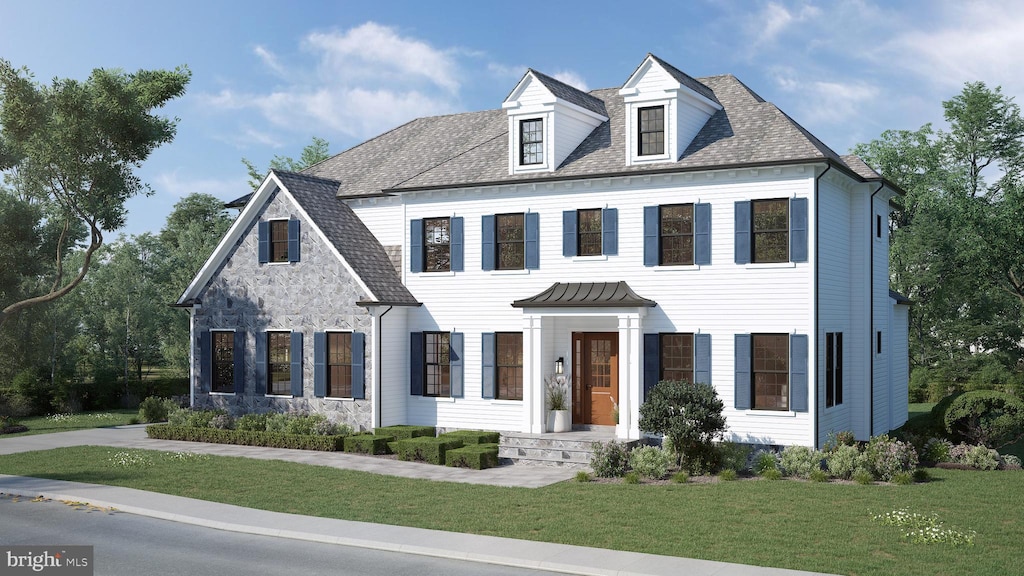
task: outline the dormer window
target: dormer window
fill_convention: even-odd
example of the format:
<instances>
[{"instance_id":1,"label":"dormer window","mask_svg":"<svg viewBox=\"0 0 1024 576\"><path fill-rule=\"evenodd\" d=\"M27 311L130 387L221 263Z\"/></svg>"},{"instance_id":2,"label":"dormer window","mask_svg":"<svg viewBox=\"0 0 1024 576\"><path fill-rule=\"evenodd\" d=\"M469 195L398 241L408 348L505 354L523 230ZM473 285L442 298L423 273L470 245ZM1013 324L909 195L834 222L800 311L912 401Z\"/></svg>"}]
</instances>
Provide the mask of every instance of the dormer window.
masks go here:
<instances>
[{"instance_id":1,"label":"dormer window","mask_svg":"<svg viewBox=\"0 0 1024 576\"><path fill-rule=\"evenodd\" d=\"M520 166L543 164L544 160L543 145L543 119L520 120Z\"/></svg>"},{"instance_id":2,"label":"dormer window","mask_svg":"<svg viewBox=\"0 0 1024 576\"><path fill-rule=\"evenodd\" d=\"M638 148L640 156L659 155L664 154L665 148L664 106L638 108Z\"/></svg>"}]
</instances>

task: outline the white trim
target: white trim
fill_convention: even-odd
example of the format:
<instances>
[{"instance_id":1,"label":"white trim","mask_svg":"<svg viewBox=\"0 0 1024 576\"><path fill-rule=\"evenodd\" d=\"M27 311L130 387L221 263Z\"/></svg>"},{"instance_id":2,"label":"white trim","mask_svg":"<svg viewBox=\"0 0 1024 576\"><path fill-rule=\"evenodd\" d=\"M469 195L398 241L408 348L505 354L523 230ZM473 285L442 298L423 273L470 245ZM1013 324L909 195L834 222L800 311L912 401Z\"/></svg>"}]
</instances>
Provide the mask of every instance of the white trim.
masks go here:
<instances>
[{"instance_id":1,"label":"white trim","mask_svg":"<svg viewBox=\"0 0 1024 576\"><path fill-rule=\"evenodd\" d=\"M655 271L667 271L665 272L678 271L682 272L685 271L695 271L700 270L703 265L699 265L695 264L691 265L664 265L660 264L651 268Z\"/></svg>"},{"instance_id":2,"label":"white trim","mask_svg":"<svg viewBox=\"0 0 1024 576\"><path fill-rule=\"evenodd\" d=\"M586 256L571 256L573 262L585 262L606 261L609 259L609 255L603 254L602 255Z\"/></svg>"},{"instance_id":3,"label":"white trim","mask_svg":"<svg viewBox=\"0 0 1024 576\"><path fill-rule=\"evenodd\" d=\"M749 415L761 417L764 416L791 417L796 417L798 412L792 411L760 410L754 409L748 409L746 410L739 410L739 412L745 415Z\"/></svg>"},{"instance_id":4,"label":"white trim","mask_svg":"<svg viewBox=\"0 0 1024 576\"><path fill-rule=\"evenodd\" d=\"M212 391L208 393L212 396L236 396L236 393L232 392L231 393L221 392L212 392Z\"/></svg>"},{"instance_id":5,"label":"white trim","mask_svg":"<svg viewBox=\"0 0 1024 576\"><path fill-rule=\"evenodd\" d=\"M320 398L323 400L327 400L343 402L353 402L356 400L352 397L332 397L327 396Z\"/></svg>"},{"instance_id":6,"label":"white trim","mask_svg":"<svg viewBox=\"0 0 1024 576\"><path fill-rule=\"evenodd\" d=\"M282 395L268 394L264 394L264 397L269 398L273 398L292 399L296 397L293 395Z\"/></svg>"},{"instance_id":7,"label":"white trim","mask_svg":"<svg viewBox=\"0 0 1024 576\"><path fill-rule=\"evenodd\" d=\"M747 269L753 270L760 269L777 269L796 268L797 263L791 261L787 262L754 263L750 263L743 265Z\"/></svg>"},{"instance_id":8,"label":"white trim","mask_svg":"<svg viewBox=\"0 0 1024 576\"><path fill-rule=\"evenodd\" d=\"M500 270L497 269L489 271L491 276L505 276L528 275L531 273L531 269L504 269Z\"/></svg>"}]
</instances>

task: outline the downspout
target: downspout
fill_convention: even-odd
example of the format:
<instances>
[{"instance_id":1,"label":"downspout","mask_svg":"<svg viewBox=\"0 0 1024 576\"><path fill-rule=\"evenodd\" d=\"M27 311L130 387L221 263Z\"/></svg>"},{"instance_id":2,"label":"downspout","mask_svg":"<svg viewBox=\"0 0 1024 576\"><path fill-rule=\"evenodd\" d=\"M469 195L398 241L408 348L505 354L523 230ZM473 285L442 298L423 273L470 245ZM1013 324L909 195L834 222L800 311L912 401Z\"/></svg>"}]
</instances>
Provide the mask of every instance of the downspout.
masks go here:
<instances>
[{"instance_id":1,"label":"downspout","mask_svg":"<svg viewBox=\"0 0 1024 576\"><path fill-rule=\"evenodd\" d=\"M832 168L832 163L826 164L826 170L816 177L814 183L814 218L815 236L814 249L815 253L814 264L814 315L813 324L814 336L815 364L817 369L817 353L819 349L819 292L820 278L819 255L820 242L819 221L819 183L822 177ZM814 377L815 387L814 395L815 399L813 432L814 436L813 443L816 450L819 446L819 425L820 415L818 397L818 374L816 368Z\"/></svg>"},{"instance_id":2,"label":"downspout","mask_svg":"<svg viewBox=\"0 0 1024 576\"><path fill-rule=\"evenodd\" d=\"M377 339L376 361L377 365L376 374L376 383L374 391L376 402L376 416L378 424L382 424L382 405L383 397L381 392L383 380L382 373L383 364L381 350L382 352L382 340L383 318L394 306L389 306L385 311L378 316Z\"/></svg>"},{"instance_id":3,"label":"downspout","mask_svg":"<svg viewBox=\"0 0 1024 576\"><path fill-rule=\"evenodd\" d=\"M870 359L869 392L869 437L874 436L874 369L876 349L875 317L874 304L874 248L875 222L873 206L873 201L876 194L881 191L884 186L884 181L871 195L869 201L869 310L870 321L869 342Z\"/></svg>"}]
</instances>

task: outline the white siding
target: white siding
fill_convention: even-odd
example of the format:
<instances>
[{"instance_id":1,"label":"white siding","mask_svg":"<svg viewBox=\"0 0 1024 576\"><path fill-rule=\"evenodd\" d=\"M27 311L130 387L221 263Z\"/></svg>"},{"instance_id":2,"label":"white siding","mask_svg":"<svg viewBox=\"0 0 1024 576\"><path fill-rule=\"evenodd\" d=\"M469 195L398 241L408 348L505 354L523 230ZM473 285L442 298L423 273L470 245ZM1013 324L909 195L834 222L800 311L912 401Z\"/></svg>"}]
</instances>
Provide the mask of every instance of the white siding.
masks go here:
<instances>
[{"instance_id":1,"label":"white siding","mask_svg":"<svg viewBox=\"0 0 1024 576\"><path fill-rule=\"evenodd\" d=\"M556 169L587 137L600 123L595 119L584 115L567 107L557 106L552 116L553 132L554 160L553 164Z\"/></svg>"},{"instance_id":2,"label":"white siding","mask_svg":"<svg viewBox=\"0 0 1024 576\"><path fill-rule=\"evenodd\" d=\"M521 92L516 100L521 108L529 108L538 107L553 100L553 96L542 83L536 80L532 76L528 79L527 84Z\"/></svg>"},{"instance_id":3,"label":"white siding","mask_svg":"<svg viewBox=\"0 0 1024 576\"><path fill-rule=\"evenodd\" d=\"M409 334L407 318L409 308L394 307L384 315L382 321L378 322L381 354L380 379L381 392L379 409L381 426L386 426L407 423L407 403L409 396ZM367 342L366 345L369 350L372 343Z\"/></svg>"},{"instance_id":4,"label":"white siding","mask_svg":"<svg viewBox=\"0 0 1024 576\"><path fill-rule=\"evenodd\" d=\"M890 345L890 384L891 426L895 428L903 425L907 421L909 407L908 403L909 361L908 337L909 319L909 306L893 304L891 308Z\"/></svg>"},{"instance_id":5,"label":"white siding","mask_svg":"<svg viewBox=\"0 0 1024 576\"><path fill-rule=\"evenodd\" d=\"M713 112L705 106L695 107L686 99L681 98L676 102L675 109L677 133L673 136L677 143L676 152L676 158L681 157L689 145L710 118Z\"/></svg>"},{"instance_id":6,"label":"white siding","mask_svg":"<svg viewBox=\"0 0 1024 576\"><path fill-rule=\"evenodd\" d=\"M874 283L872 288L874 327L876 333L882 332L882 351L878 354L875 342L876 334L872 334L872 353L874 357L874 389L873 434L883 434L892 429L890 418L890 395L889 364L891 355L890 342L889 319L892 307L889 296L888 216L888 198L883 194L877 194L873 200L869 231L873 249ZM875 237L876 216L882 216L882 238Z\"/></svg>"}]
</instances>

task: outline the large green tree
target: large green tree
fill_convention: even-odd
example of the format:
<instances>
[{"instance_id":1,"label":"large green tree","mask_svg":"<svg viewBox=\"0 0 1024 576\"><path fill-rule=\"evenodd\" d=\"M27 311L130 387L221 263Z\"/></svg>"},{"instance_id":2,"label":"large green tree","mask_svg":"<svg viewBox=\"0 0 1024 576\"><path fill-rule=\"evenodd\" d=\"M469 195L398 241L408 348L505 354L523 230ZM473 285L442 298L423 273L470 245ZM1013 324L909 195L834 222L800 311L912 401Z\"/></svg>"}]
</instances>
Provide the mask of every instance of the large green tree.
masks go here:
<instances>
[{"instance_id":1,"label":"large green tree","mask_svg":"<svg viewBox=\"0 0 1024 576\"><path fill-rule=\"evenodd\" d=\"M330 157L328 140L313 136L311 143L304 147L298 160L289 157L275 155L270 162L269 168L294 172L298 172ZM259 169L256 165L246 158L242 158L242 162L246 167L249 178L250 187L254 190L262 184L267 172Z\"/></svg>"},{"instance_id":2,"label":"large green tree","mask_svg":"<svg viewBox=\"0 0 1024 576\"><path fill-rule=\"evenodd\" d=\"M36 293L0 303L0 327L16 313L30 307L58 299L73 290L85 278L97 250L103 245L103 234L124 226L126 200L138 194L150 190L133 172L155 148L174 139L177 119L155 115L154 110L183 94L191 76L187 68L129 73L116 70L95 69L87 80L54 79L50 85L38 84L26 69L19 69L0 59L0 168L19 196L33 200L46 208L46 224L60 230L49 258L52 263L45 286ZM66 271L66 261L72 242L87 239L78 270Z\"/></svg>"}]
</instances>

